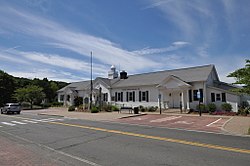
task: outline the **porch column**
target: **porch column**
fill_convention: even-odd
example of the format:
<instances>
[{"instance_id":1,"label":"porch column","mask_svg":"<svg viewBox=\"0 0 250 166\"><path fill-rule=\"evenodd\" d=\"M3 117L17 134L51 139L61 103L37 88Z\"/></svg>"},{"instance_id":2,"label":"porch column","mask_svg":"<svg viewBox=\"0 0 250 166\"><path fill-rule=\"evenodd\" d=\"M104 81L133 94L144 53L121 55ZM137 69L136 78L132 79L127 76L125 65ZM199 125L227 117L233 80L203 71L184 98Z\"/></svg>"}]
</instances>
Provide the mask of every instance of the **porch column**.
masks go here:
<instances>
[{"instance_id":1,"label":"porch column","mask_svg":"<svg viewBox=\"0 0 250 166\"><path fill-rule=\"evenodd\" d=\"M185 107L184 98L184 91L182 91L181 96L182 109L184 112Z\"/></svg>"},{"instance_id":2,"label":"porch column","mask_svg":"<svg viewBox=\"0 0 250 166\"><path fill-rule=\"evenodd\" d=\"M190 110L190 106L189 95L189 89L187 89L186 93L187 99L186 97L187 101L187 110Z\"/></svg>"}]
</instances>

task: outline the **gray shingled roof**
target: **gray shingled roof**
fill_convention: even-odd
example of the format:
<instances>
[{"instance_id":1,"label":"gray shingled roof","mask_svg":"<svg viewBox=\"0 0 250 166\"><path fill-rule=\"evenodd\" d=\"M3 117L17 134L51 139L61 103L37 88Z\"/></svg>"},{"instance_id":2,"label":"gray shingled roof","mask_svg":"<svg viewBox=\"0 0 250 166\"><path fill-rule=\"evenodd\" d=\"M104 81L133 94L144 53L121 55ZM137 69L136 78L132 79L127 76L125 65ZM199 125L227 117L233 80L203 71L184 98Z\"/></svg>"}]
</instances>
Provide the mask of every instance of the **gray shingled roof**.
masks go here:
<instances>
[{"instance_id":1,"label":"gray shingled roof","mask_svg":"<svg viewBox=\"0 0 250 166\"><path fill-rule=\"evenodd\" d=\"M80 88L84 88L91 82L89 81L82 81L78 82L74 82L57 91L57 92L61 92L65 90L67 88L71 88L72 90L72 88L76 90L79 90Z\"/></svg>"},{"instance_id":2,"label":"gray shingled roof","mask_svg":"<svg viewBox=\"0 0 250 166\"><path fill-rule=\"evenodd\" d=\"M213 69L215 65L204 65L206 66L201 66L186 68L170 70L161 71L148 73L140 74L130 75L129 74L127 79L123 79L115 78L117 79L112 79L97 77L93 82L93 83L99 79L103 81L104 83L113 88L128 87L134 86L153 85L157 85L159 84L170 75L177 77L182 80L186 82L205 81L207 80L209 75ZM88 81L74 82L63 88L59 90L58 91L58 92L63 91L68 87L72 88L76 88L73 90L83 90L87 89L90 85L90 80Z\"/></svg>"},{"instance_id":3,"label":"gray shingled roof","mask_svg":"<svg viewBox=\"0 0 250 166\"><path fill-rule=\"evenodd\" d=\"M123 80L123 79L112 85L113 88L118 88L123 87L134 86L151 85L155 85L159 84L165 79L169 76L172 75L178 77L182 80L186 82L205 81L207 80L210 73L213 69L215 65L205 65L207 66L202 66L186 68L171 70L161 71L148 73L132 75L128 75L128 78Z\"/></svg>"}]
</instances>

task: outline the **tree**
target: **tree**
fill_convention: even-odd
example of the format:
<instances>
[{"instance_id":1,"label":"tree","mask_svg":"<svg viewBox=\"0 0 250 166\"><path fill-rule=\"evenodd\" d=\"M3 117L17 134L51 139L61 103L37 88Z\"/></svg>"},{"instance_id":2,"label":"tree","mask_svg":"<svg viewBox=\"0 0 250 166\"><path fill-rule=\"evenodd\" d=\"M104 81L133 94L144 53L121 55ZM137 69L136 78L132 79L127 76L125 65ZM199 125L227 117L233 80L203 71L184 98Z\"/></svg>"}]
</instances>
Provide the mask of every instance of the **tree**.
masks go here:
<instances>
[{"instance_id":1,"label":"tree","mask_svg":"<svg viewBox=\"0 0 250 166\"><path fill-rule=\"evenodd\" d=\"M25 101L30 103L31 109L33 108L33 104L36 102L37 103L41 103L42 101L45 97L45 95L43 91L43 88L40 87L35 85L28 85L27 87L18 89L15 91L15 95L14 96L19 102L23 102Z\"/></svg>"},{"instance_id":2,"label":"tree","mask_svg":"<svg viewBox=\"0 0 250 166\"><path fill-rule=\"evenodd\" d=\"M238 84L243 85L243 88L235 90L236 91L242 93L250 94L250 60L246 60L246 64L244 68L237 69L237 70L229 74L228 77L234 77L236 78L236 82L233 84Z\"/></svg>"},{"instance_id":3,"label":"tree","mask_svg":"<svg viewBox=\"0 0 250 166\"><path fill-rule=\"evenodd\" d=\"M4 104L8 102L12 102L13 101L12 94L14 93L15 87L15 83L14 78L10 75L0 70L0 107L4 105Z\"/></svg>"}]
</instances>

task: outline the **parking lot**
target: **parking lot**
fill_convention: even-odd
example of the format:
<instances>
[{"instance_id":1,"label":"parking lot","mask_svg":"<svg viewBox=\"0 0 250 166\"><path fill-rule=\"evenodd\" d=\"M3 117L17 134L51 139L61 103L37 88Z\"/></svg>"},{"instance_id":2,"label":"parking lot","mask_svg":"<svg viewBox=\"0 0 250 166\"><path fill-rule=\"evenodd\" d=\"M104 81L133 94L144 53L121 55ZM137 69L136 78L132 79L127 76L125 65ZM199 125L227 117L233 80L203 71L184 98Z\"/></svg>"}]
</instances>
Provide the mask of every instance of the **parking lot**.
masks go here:
<instances>
[{"instance_id":1,"label":"parking lot","mask_svg":"<svg viewBox=\"0 0 250 166\"><path fill-rule=\"evenodd\" d=\"M141 115L143 116L132 117L115 120L122 123L145 125L154 126L172 128L177 128L181 129L192 130L210 132L221 133L223 132L222 128L225 123L230 120L230 117L213 117L201 116L171 115Z\"/></svg>"}]
</instances>

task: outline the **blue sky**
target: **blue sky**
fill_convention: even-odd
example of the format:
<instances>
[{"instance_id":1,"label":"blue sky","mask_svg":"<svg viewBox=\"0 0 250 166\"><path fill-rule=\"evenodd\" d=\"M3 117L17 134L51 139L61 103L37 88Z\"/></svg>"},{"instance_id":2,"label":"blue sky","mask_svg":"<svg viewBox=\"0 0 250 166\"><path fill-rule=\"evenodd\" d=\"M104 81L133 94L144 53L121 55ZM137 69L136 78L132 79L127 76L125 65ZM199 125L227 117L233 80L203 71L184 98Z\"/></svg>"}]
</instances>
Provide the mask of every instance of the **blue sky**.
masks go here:
<instances>
[{"instance_id":1,"label":"blue sky","mask_svg":"<svg viewBox=\"0 0 250 166\"><path fill-rule=\"evenodd\" d=\"M250 0L244 0L8 0L0 0L0 69L15 76L31 78L42 78L46 77L51 80L55 80L71 82L90 79L90 52L93 52L94 77L98 76L106 77L111 65L115 65L119 70L126 70L128 74L132 74L210 64L215 64L221 80L228 82L235 82L232 78L226 77L229 73L244 66L246 59L250 59Z\"/></svg>"}]
</instances>

